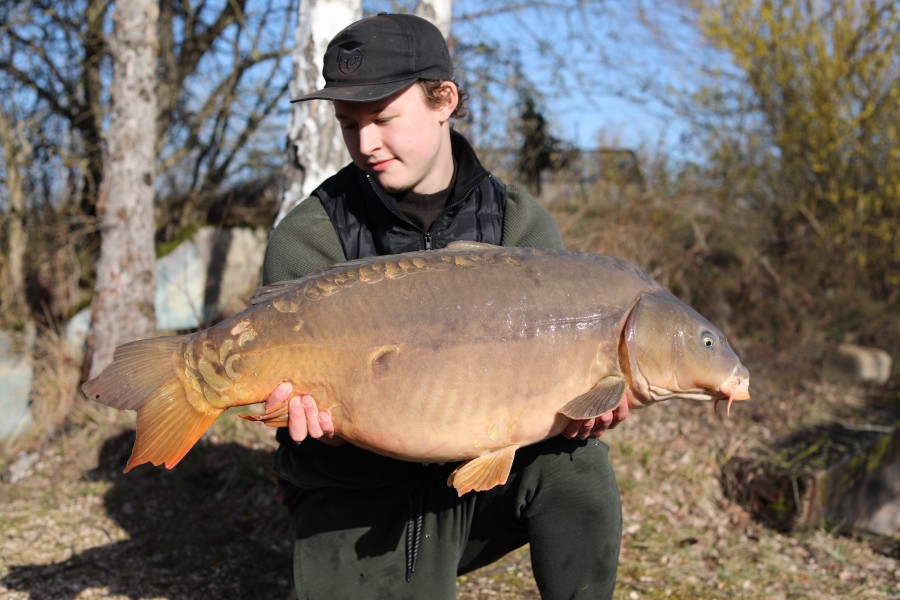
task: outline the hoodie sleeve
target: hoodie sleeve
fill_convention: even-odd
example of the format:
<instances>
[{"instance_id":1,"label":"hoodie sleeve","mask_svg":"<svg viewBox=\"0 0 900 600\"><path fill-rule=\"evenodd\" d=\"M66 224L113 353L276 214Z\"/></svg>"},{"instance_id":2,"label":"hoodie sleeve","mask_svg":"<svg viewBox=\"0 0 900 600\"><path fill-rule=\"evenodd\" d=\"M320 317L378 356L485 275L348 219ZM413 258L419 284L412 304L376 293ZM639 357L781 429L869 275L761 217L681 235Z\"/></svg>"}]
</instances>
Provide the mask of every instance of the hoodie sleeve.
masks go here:
<instances>
[{"instance_id":1,"label":"hoodie sleeve","mask_svg":"<svg viewBox=\"0 0 900 600\"><path fill-rule=\"evenodd\" d=\"M558 225L548 211L537 203L533 196L521 187L514 185L507 185L507 198L502 237L502 246L549 248L563 248L563 241Z\"/></svg>"},{"instance_id":2,"label":"hoodie sleeve","mask_svg":"<svg viewBox=\"0 0 900 600\"><path fill-rule=\"evenodd\" d=\"M313 196L303 201L286 216L271 233L266 249L262 271L262 281L263 285L302 277L315 270L346 260L337 234L320 201Z\"/></svg>"}]
</instances>

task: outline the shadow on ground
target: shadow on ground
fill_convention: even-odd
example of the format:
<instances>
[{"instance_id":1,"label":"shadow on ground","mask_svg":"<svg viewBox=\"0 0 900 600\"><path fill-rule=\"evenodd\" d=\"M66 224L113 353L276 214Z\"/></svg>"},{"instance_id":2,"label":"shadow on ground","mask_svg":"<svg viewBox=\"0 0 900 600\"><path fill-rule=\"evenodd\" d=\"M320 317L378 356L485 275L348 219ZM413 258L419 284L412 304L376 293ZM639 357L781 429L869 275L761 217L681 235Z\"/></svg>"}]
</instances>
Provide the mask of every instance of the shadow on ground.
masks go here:
<instances>
[{"instance_id":1,"label":"shadow on ground","mask_svg":"<svg viewBox=\"0 0 900 600\"><path fill-rule=\"evenodd\" d=\"M287 599L290 589L290 540L285 510L277 501L271 469L272 449L255 450L236 444L199 444L174 471L143 465L126 474L121 473L135 439L133 430L108 439L101 450L98 468L83 474L86 479L113 482L103 498L108 516L128 532L129 539L90 549L61 562L45 565L14 565L2 582L9 589L28 593L33 598L75 599L86 589L106 588L108 593L138 600L145 598L202 598Z\"/></svg>"}]
</instances>

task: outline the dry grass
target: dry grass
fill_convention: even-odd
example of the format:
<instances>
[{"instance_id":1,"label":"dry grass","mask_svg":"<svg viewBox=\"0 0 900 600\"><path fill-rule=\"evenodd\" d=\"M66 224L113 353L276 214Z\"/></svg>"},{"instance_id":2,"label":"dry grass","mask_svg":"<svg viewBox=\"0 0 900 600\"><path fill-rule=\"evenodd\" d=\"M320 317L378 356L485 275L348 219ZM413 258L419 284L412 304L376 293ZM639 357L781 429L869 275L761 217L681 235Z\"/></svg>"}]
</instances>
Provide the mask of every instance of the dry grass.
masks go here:
<instances>
[{"instance_id":1,"label":"dry grass","mask_svg":"<svg viewBox=\"0 0 900 600\"><path fill-rule=\"evenodd\" d=\"M269 467L275 442L259 428L247 428L234 417L216 425L177 469L169 471L143 466L126 475L121 472L134 440L131 415L117 413L103 420L76 424L36 449L4 456L6 480L0 493L0 528L5 532L0 544L0 598L287 598L290 588L290 536L284 512L276 497Z\"/></svg>"},{"instance_id":2,"label":"dry grass","mask_svg":"<svg viewBox=\"0 0 900 600\"><path fill-rule=\"evenodd\" d=\"M0 596L7 598L287 598L290 591L290 534L269 467L274 444L270 432L231 416L222 419L173 472L142 466L126 476L120 473L133 443L132 416L94 407L69 391L74 417L47 442L5 447L0 459L4 480L0 493ZM724 497L719 482L722 464L729 456L777 438L784 431L822 419L847 400L865 394L860 388L793 380L760 352L750 352L749 366L759 384L752 402L733 406L731 418L713 414L710 406L673 402L633 413L621 427L606 435L622 491L625 529L616 598L841 598L886 599L900 596L900 567L897 560L874 552L867 541L818 530L785 535L766 528ZM525 548L490 567L460 579L460 599L538 597Z\"/></svg>"},{"instance_id":3,"label":"dry grass","mask_svg":"<svg viewBox=\"0 0 900 600\"><path fill-rule=\"evenodd\" d=\"M616 599L677 598L768 599L821 598L897 599L900 595L900 568L896 559L875 552L867 541L823 530L784 534L766 528L724 497L720 484L721 466L731 456L771 442L796 427L827 419L844 401L866 395L861 388L823 383L819 366L822 315L813 292L791 282L782 269L753 248L766 231L737 215L711 211L686 196L665 202L650 195L631 192L602 203L586 198L561 199L552 209L566 229L570 247L613 253L637 261L726 329L752 374L753 401L733 406L730 419L710 408L677 401L633 413L621 427L606 435L623 497L624 531ZM274 444L270 432L231 416L221 419L175 471L141 467L126 476L121 473L133 442L132 418L79 400L77 362L67 356L53 336L43 336L34 405L41 433L0 448L0 596L11 599L287 598L290 592L290 534L285 513L277 500L270 465ZM538 597L526 548L460 580L460 599ZM876 332L892 330L887 318L876 305L865 323ZM811 316L807 322L784 325L804 311ZM786 342L772 344L780 329ZM723 227L737 218L742 227Z\"/></svg>"}]
</instances>

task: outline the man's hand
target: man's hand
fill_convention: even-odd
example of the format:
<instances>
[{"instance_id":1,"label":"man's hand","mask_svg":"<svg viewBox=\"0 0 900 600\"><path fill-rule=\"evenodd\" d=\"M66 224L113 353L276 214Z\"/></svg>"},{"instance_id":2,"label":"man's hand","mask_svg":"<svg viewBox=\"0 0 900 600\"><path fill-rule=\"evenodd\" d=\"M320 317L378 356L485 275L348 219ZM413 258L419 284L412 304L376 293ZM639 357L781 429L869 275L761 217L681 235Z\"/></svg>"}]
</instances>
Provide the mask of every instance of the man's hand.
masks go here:
<instances>
[{"instance_id":1,"label":"man's hand","mask_svg":"<svg viewBox=\"0 0 900 600\"><path fill-rule=\"evenodd\" d=\"M324 411L319 411L314 398L310 394L292 395L293 389L290 382L281 382L266 400L265 406L268 411L288 401L288 429L291 439L298 443L302 442L308 436L331 445L341 445L345 441L334 436L334 426L329 414Z\"/></svg>"},{"instance_id":2,"label":"man's hand","mask_svg":"<svg viewBox=\"0 0 900 600\"><path fill-rule=\"evenodd\" d=\"M627 417L629 412L629 403L626 396L622 400L616 409L595 418L583 420L570 420L562 433L565 437L585 439L589 437L600 437L607 429L613 429Z\"/></svg>"}]
</instances>

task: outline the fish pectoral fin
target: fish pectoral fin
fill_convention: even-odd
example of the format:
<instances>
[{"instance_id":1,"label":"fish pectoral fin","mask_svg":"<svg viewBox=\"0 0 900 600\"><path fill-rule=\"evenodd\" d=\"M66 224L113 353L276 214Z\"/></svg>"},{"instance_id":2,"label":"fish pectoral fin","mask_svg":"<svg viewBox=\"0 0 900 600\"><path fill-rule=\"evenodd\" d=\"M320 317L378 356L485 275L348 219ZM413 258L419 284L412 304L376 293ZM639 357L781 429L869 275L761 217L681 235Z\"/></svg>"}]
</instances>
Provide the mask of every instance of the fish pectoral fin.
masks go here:
<instances>
[{"instance_id":1,"label":"fish pectoral fin","mask_svg":"<svg viewBox=\"0 0 900 600\"><path fill-rule=\"evenodd\" d=\"M584 420L594 418L613 410L620 404L625 390L626 382L624 378L619 376L606 376L594 388L570 401L559 412L570 419L577 420Z\"/></svg>"},{"instance_id":2,"label":"fish pectoral fin","mask_svg":"<svg viewBox=\"0 0 900 600\"><path fill-rule=\"evenodd\" d=\"M505 483L508 478L518 446L513 445L502 448L466 461L451 473L446 484L455 488L459 496L471 491L483 491Z\"/></svg>"}]
</instances>

